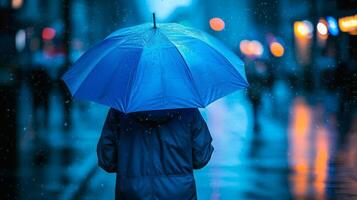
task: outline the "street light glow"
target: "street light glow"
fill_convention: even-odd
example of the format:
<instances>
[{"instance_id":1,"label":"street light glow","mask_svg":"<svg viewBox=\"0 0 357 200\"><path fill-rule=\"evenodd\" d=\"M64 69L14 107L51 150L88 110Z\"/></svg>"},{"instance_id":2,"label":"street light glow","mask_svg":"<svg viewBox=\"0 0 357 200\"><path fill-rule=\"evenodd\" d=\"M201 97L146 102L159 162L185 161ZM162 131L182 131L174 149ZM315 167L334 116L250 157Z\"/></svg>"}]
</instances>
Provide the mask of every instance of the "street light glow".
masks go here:
<instances>
[{"instance_id":1,"label":"street light glow","mask_svg":"<svg viewBox=\"0 0 357 200\"><path fill-rule=\"evenodd\" d=\"M264 51L262 44L258 41L254 40L250 42L249 47L249 48L253 54L254 55L259 57L262 56L262 55Z\"/></svg>"},{"instance_id":2,"label":"street light glow","mask_svg":"<svg viewBox=\"0 0 357 200\"><path fill-rule=\"evenodd\" d=\"M217 17L210 19L209 23L212 30L213 29L215 31L222 31L225 27L225 22L220 18Z\"/></svg>"},{"instance_id":3,"label":"street light glow","mask_svg":"<svg viewBox=\"0 0 357 200\"><path fill-rule=\"evenodd\" d=\"M25 30L21 29L17 31L15 38L15 43L17 51L20 52L25 48L26 42L26 34Z\"/></svg>"},{"instance_id":4,"label":"street light glow","mask_svg":"<svg viewBox=\"0 0 357 200\"><path fill-rule=\"evenodd\" d=\"M270 45L270 50L273 55L273 56L278 57L282 57L284 54L285 50L283 46L283 45L278 42L272 42Z\"/></svg>"},{"instance_id":5,"label":"street light glow","mask_svg":"<svg viewBox=\"0 0 357 200\"><path fill-rule=\"evenodd\" d=\"M324 23L320 22L317 24L317 29L319 34L323 35L327 35L328 31L327 27Z\"/></svg>"},{"instance_id":6,"label":"street light glow","mask_svg":"<svg viewBox=\"0 0 357 200\"><path fill-rule=\"evenodd\" d=\"M328 39L329 35L328 29L328 25L327 21L323 18L321 18L318 23L317 26L317 33L318 45L319 43L320 47L324 47L326 44L326 40Z\"/></svg>"},{"instance_id":7,"label":"street light glow","mask_svg":"<svg viewBox=\"0 0 357 200\"><path fill-rule=\"evenodd\" d=\"M357 32L357 15L353 15L355 16L351 16L340 18L339 21L339 26L342 32L346 32L355 33Z\"/></svg>"},{"instance_id":8,"label":"street light glow","mask_svg":"<svg viewBox=\"0 0 357 200\"><path fill-rule=\"evenodd\" d=\"M246 40L242 40L240 43L240 51L245 55L249 57L261 57L264 51L264 49L261 43L260 42L255 40L251 41Z\"/></svg>"},{"instance_id":9,"label":"street light glow","mask_svg":"<svg viewBox=\"0 0 357 200\"><path fill-rule=\"evenodd\" d=\"M301 38L311 38L312 36L313 27L310 21L305 20L303 21L298 21L294 23L294 33L296 37Z\"/></svg>"},{"instance_id":10,"label":"street light glow","mask_svg":"<svg viewBox=\"0 0 357 200\"><path fill-rule=\"evenodd\" d=\"M56 32L53 28L47 27L43 29L42 34L42 39L47 40L51 40L55 37L56 33Z\"/></svg>"},{"instance_id":11,"label":"street light glow","mask_svg":"<svg viewBox=\"0 0 357 200\"><path fill-rule=\"evenodd\" d=\"M338 23L337 25L337 20L333 17L327 17L328 29L329 33L334 36L337 36L339 32Z\"/></svg>"},{"instance_id":12,"label":"street light glow","mask_svg":"<svg viewBox=\"0 0 357 200\"><path fill-rule=\"evenodd\" d=\"M13 9L18 9L22 6L23 2L23 0L12 0L11 5Z\"/></svg>"}]
</instances>

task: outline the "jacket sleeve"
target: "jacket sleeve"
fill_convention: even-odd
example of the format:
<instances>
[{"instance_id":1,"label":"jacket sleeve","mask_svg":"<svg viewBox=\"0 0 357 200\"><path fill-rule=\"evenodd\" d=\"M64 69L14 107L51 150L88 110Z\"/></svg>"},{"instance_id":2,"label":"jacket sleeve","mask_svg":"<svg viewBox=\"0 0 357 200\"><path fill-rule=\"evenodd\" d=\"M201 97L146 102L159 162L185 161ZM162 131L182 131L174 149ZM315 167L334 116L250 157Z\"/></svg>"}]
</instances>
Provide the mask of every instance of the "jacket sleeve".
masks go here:
<instances>
[{"instance_id":1,"label":"jacket sleeve","mask_svg":"<svg viewBox=\"0 0 357 200\"><path fill-rule=\"evenodd\" d=\"M109 111L103 127L102 132L97 145L97 149L98 165L106 171L110 173L115 172L116 172L117 168L117 147L116 136L117 132L116 125L120 123L115 115L116 110L110 109Z\"/></svg>"},{"instance_id":2,"label":"jacket sleeve","mask_svg":"<svg viewBox=\"0 0 357 200\"><path fill-rule=\"evenodd\" d=\"M192 130L192 134L193 138L192 137L193 144L192 151L193 163L193 167L194 169L198 169L202 168L208 163L210 159L214 149L211 143L212 142L212 138L210 134L209 130L205 121L201 115L198 109L196 109L194 115Z\"/></svg>"}]
</instances>

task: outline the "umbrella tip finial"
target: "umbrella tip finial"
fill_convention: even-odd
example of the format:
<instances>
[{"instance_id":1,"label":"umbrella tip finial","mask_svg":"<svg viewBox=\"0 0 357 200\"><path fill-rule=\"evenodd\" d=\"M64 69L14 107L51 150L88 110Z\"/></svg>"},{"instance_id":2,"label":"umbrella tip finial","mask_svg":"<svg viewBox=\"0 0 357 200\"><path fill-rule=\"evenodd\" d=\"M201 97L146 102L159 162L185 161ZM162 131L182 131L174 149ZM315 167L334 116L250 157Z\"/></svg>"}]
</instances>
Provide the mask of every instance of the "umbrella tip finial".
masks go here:
<instances>
[{"instance_id":1,"label":"umbrella tip finial","mask_svg":"<svg viewBox=\"0 0 357 200\"><path fill-rule=\"evenodd\" d=\"M157 28L156 24L156 20L155 13L153 13L153 28Z\"/></svg>"}]
</instances>

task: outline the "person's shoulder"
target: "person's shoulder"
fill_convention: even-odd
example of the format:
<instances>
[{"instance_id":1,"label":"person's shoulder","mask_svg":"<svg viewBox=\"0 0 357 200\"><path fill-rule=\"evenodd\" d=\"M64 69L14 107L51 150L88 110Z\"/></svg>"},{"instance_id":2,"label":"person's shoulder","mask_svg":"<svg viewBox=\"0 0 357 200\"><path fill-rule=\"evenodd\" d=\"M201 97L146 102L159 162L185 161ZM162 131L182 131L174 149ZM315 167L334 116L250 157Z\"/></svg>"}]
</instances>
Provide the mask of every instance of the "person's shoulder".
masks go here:
<instances>
[{"instance_id":1,"label":"person's shoulder","mask_svg":"<svg viewBox=\"0 0 357 200\"><path fill-rule=\"evenodd\" d=\"M182 117L183 118L192 122L193 121L195 121L197 117L200 113L198 109L196 108L183 108L185 109L180 109Z\"/></svg>"},{"instance_id":2,"label":"person's shoulder","mask_svg":"<svg viewBox=\"0 0 357 200\"><path fill-rule=\"evenodd\" d=\"M120 119L121 116L125 114L124 113L116 109L112 108L110 108L108 112L108 114L110 117Z\"/></svg>"},{"instance_id":3,"label":"person's shoulder","mask_svg":"<svg viewBox=\"0 0 357 200\"><path fill-rule=\"evenodd\" d=\"M196 108L182 108L184 109L180 109L180 110L182 113L194 115L196 113L200 111Z\"/></svg>"}]
</instances>

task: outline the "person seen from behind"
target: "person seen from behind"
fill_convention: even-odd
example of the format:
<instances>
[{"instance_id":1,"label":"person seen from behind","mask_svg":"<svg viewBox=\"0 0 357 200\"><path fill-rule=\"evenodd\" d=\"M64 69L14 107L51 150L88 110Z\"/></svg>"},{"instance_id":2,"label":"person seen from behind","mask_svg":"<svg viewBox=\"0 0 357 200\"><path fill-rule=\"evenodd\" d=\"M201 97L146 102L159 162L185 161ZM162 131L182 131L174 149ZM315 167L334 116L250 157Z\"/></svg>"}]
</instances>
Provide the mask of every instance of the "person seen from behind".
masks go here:
<instances>
[{"instance_id":1,"label":"person seen from behind","mask_svg":"<svg viewBox=\"0 0 357 200\"><path fill-rule=\"evenodd\" d=\"M214 149L211 143L212 138L205 122L198 109L181 109L139 112L126 114L114 109L110 109L105 122L97 147L98 165L107 172L112 173L116 173L116 187L115 198L124 200L128 199L132 200L161 199L175 199L186 200L197 199L196 189L193 170L203 168L209 161Z\"/></svg>"}]
</instances>

